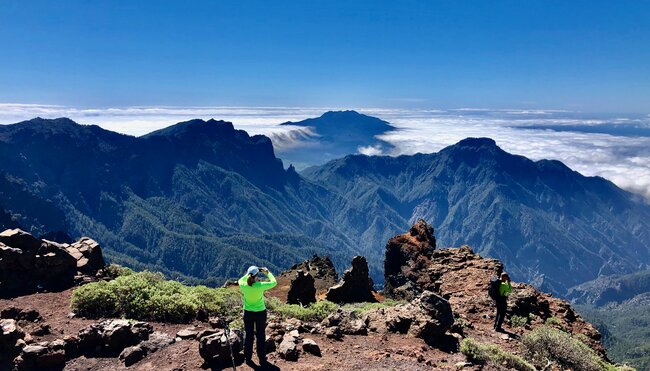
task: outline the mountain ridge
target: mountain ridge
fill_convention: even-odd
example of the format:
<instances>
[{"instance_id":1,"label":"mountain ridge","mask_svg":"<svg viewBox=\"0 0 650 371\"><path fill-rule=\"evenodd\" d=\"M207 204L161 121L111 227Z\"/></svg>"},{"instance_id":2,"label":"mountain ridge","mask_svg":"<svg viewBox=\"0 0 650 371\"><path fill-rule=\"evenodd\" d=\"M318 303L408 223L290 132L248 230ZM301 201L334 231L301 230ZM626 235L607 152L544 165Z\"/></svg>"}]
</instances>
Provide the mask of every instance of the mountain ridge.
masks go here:
<instances>
[{"instance_id":1,"label":"mountain ridge","mask_svg":"<svg viewBox=\"0 0 650 371\"><path fill-rule=\"evenodd\" d=\"M632 195L601 178L583 176L555 160L534 161L505 152L490 138L467 138L436 153L392 157L352 155L298 173L291 167L285 171L268 137L250 135L227 122L214 120L189 120L141 137L126 136L64 119L52 120L55 130L45 127L48 120L35 118L31 135L28 121L0 128L0 152L6 160L0 167L5 176L21 181L24 199L37 197L67 215L65 228L40 225L27 217L24 227L40 234L60 230L74 237L87 233L98 237L110 259L140 268L148 267L183 276L229 278L238 268L223 261L244 265L246 260L255 259L274 268L320 251L330 251L339 271L352 254L366 255L374 281L381 282L381 243L421 218L429 219L440 233L441 246L474 245L480 253L500 258L511 267L513 275L557 294L601 274L628 272L648 264L649 206L632 200ZM6 209L13 201L0 189L0 205Z\"/></svg>"}]
</instances>

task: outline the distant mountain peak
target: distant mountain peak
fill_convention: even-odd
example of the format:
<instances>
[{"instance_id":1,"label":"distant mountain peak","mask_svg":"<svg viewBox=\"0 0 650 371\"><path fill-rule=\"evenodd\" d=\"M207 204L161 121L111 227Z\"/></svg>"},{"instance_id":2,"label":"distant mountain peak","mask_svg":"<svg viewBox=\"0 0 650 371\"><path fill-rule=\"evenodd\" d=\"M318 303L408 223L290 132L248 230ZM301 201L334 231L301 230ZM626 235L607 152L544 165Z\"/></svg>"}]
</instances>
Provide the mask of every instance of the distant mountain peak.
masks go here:
<instances>
[{"instance_id":1,"label":"distant mountain peak","mask_svg":"<svg viewBox=\"0 0 650 371\"><path fill-rule=\"evenodd\" d=\"M498 147L495 140L485 137L473 138L475 137L468 137L458 142L455 146L466 147Z\"/></svg>"},{"instance_id":2,"label":"distant mountain peak","mask_svg":"<svg viewBox=\"0 0 650 371\"><path fill-rule=\"evenodd\" d=\"M340 116L338 117L345 116L351 117L360 116L366 116L354 110L344 110L340 111L328 111L322 114L321 117L333 117Z\"/></svg>"},{"instance_id":3,"label":"distant mountain peak","mask_svg":"<svg viewBox=\"0 0 650 371\"><path fill-rule=\"evenodd\" d=\"M235 132L234 125L230 122L222 120L216 120L212 118L206 121L202 119L194 119L178 123L174 125L161 129L155 131L145 135L142 137L153 137L158 136L175 137L189 133L204 130L212 130L216 129L225 132Z\"/></svg>"}]
</instances>

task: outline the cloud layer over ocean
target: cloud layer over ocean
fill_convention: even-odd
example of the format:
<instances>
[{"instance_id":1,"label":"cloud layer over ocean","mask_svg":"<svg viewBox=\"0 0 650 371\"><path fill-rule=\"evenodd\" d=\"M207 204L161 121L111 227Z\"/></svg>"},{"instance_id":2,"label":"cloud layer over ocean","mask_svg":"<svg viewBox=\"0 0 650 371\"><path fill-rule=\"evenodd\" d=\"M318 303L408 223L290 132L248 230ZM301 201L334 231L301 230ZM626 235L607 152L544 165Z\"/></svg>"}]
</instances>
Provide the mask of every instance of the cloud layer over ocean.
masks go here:
<instances>
[{"instance_id":1,"label":"cloud layer over ocean","mask_svg":"<svg viewBox=\"0 0 650 371\"><path fill-rule=\"evenodd\" d=\"M491 137L504 150L534 159L558 159L583 175L605 177L623 188L641 195L650 201L650 136L644 134L650 130L650 115L583 115L567 111L539 110L489 110L468 108L452 110L359 109L360 112L386 120L398 129L379 138L396 146L391 153L383 153L374 147L359 148L362 153L392 155L435 152L466 137ZM235 126L252 134L263 134L271 136L278 149L299 146L305 133L297 132L295 127L276 125L288 121L298 121L306 118L319 116L330 108L258 107L141 107L84 109L50 105L0 104L0 124L9 124L39 116L47 118L68 117L82 124L96 124L106 129L138 136L191 118L220 119L233 122ZM628 134L633 127L635 135ZM621 130L617 136L618 126Z\"/></svg>"}]
</instances>

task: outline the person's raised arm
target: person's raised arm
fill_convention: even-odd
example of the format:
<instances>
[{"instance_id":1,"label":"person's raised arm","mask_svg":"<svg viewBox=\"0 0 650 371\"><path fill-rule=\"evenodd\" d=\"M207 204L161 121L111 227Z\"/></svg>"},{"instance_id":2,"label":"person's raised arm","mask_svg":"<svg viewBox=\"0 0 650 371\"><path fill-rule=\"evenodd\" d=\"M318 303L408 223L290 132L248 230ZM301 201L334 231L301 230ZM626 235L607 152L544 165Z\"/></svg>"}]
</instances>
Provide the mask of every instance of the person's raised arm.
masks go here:
<instances>
[{"instance_id":1,"label":"person's raised arm","mask_svg":"<svg viewBox=\"0 0 650 371\"><path fill-rule=\"evenodd\" d=\"M239 286L243 286L247 285L247 282L248 274L246 274L238 280L238 284Z\"/></svg>"},{"instance_id":2,"label":"person's raised arm","mask_svg":"<svg viewBox=\"0 0 650 371\"><path fill-rule=\"evenodd\" d=\"M277 282L274 276L268 269L264 268L262 269L264 270L259 270L262 272L268 277L269 281L261 282L261 285L264 290L268 290L271 289L277 285Z\"/></svg>"}]
</instances>

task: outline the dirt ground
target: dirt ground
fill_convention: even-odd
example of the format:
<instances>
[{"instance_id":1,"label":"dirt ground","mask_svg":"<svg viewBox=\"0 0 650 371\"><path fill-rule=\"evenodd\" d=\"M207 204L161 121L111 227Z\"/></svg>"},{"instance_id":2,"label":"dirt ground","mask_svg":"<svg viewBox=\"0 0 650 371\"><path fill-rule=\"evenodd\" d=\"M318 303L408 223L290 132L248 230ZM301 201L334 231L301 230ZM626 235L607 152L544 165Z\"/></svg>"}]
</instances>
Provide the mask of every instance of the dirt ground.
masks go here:
<instances>
[{"instance_id":1,"label":"dirt ground","mask_svg":"<svg viewBox=\"0 0 650 371\"><path fill-rule=\"evenodd\" d=\"M465 357L458 352L458 340L450 335L437 339L430 346L421 340L397 334L383 335L371 333L367 336L345 336L342 341L329 340L322 335L302 334L306 338L311 338L319 344L322 352L322 357L302 353L297 362L289 362L279 358L276 353L269 354L269 361L273 366L267 369L295 370L454 370L456 363L465 361ZM198 340L179 340L174 344L148 356L137 364L127 368L116 358L91 358L81 357L68 361L65 370L155 370L159 371L172 370L202 370L207 369L198 353ZM0 299L0 309L11 306L27 309L36 309L51 328L51 333L43 336L33 336L35 341L49 341L69 335L75 335L83 328L96 321L79 318L69 318L69 304L72 289L57 293L41 293L9 299ZM484 324L475 324L475 328L470 330L470 335L480 340L487 340L507 346L508 340L502 339L503 334L496 333L489 328L489 318ZM208 328L208 323L197 322L190 324L169 324L152 322L154 329L174 336L179 330L193 326ZM261 369L242 364L237 364L237 370Z\"/></svg>"}]
</instances>

